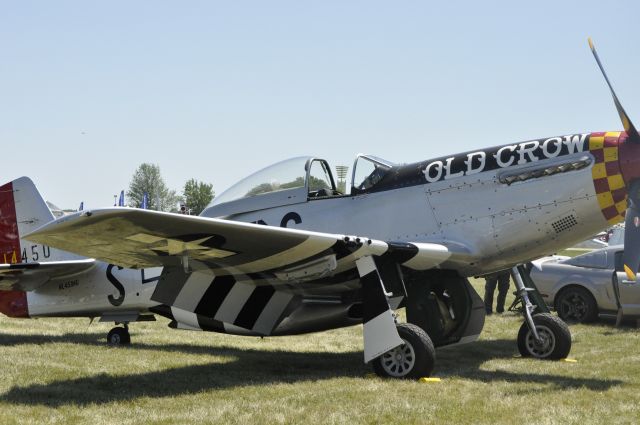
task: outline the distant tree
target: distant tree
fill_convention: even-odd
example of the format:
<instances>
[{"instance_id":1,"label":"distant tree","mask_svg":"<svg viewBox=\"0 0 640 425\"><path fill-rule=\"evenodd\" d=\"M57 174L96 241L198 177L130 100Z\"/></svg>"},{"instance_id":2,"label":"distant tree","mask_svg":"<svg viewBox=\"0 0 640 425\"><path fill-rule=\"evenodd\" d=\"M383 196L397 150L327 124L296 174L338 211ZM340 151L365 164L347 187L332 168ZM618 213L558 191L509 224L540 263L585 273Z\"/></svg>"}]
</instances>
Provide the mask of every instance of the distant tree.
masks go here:
<instances>
[{"instance_id":1,"label":"distant tree","mask_svg":"<svg viewBox=\"0 0 640 425\"><path fill-rule=\"evenodd\" d=\"M249 190L245 196L248 197L257 195L265 193L273 192L274 190L272 184L268 183L263 183L256 186Z\"/></svg>"},{"instance_id":2,"label":"distant tree","mask_svg":"<svg viewBox=\"0 0 640 425\"><path fill-rule=\"evenodd\" d=\"M297 188L301 188L305 186L305 181L304 177L297 177L295 180L276 185L269 183L263 183L252 188L245 196L253 196L265 193L273 192L281 190ZM315 191L321 189L329 189L329 185L322 179L310 176L309 183L309 191Z\"/></svg>"},{"instance_id":3,"label":"distant tree","mask_svg":"<svg viewBox=\"0 0 640 425\"><path fill-rule=\"evenodd\" d=\"M325 180L318 178L314 176L309 176L309 191L315 191L321 189L330 189L329 185Z\"/></svg>"},{"instance_id":4,"label":"distant tree","mask_svg":"<svg viewBox=\"0 0 640 425\"><path fill-rule=\"evenodd\" d=\"M191 215L199 215L212 200L214 197L213 185L198 181L192 178L186 182L183 191L183 200L185 203L187 208L191 210Z\"/></svg>"},{"instance_id":5,"label":"distant tree","mask_svg":"<svg viewBox=\"0 0 640 425\"><path fill-rule=\"evenodd\" d=\"M290 182L281 183L276 189L277 190L291 189L292 188L304 187L305 183L305 181L304 177L297 177L296 179Z\"/></svg>"},{"instance_id":6,"label":"distant tree","mask_svg":"<svg viewBox=\"0 0 640 425\"><path fill-rule=\"evenodd\" d=\"M145 191L148 195L148 209L163 211L175 211L179 199L174 190L169 190L161 176L160 167L155 164L143 163L138 167L133 176L127 194L129 206L136 207L141 207Z\"/></svg>"}]
</instances>

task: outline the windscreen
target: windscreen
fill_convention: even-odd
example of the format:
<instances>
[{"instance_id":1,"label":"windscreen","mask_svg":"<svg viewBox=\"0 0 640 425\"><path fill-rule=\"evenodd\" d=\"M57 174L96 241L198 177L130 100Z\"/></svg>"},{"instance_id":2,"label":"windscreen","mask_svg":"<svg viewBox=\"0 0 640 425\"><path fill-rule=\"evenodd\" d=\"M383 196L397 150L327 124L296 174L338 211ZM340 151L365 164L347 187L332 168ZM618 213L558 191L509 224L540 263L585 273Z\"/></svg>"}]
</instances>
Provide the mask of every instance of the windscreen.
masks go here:
<instances>
[{"instance_id":1,"label":"windscreen","mask_svg":"<svg viewBox=\"0 0 640 425\"><path fill-rule=\"evenodd\" d=\"M277 163L261 170L240 181L220 195L216 197L211 205L215 205L240 199L283 190L304 187L306 174L305 165L309 157L297 157Z\"/></svg>"}]
</instances>

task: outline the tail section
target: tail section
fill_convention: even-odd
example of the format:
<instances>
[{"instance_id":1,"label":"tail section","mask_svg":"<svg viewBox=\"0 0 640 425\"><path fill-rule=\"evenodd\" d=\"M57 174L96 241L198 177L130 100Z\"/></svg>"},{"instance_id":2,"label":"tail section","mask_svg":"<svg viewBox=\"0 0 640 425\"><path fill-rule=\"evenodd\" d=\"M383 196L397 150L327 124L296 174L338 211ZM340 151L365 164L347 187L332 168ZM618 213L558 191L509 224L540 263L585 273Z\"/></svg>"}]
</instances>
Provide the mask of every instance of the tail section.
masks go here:
<instances>
[{"instance_id":1,"label":"tail section","mask_svg":"<svg viewBox=\"0 0 640 425\"><path fill-rule=\"evenodd\" d=\"M73 254L51 248L45 245L38 244L22 239L22 236L55 219L53 215L34 184L28 177L21 177L0 187L0 263L9 263L58 261L82 258Z\"/></svg>"},{"instance_id":2,"label":"tail section","mask_svg":"<svg viewBox=\"0 0 640 425\"><path fill-rule=\"evenodd\" d=\"M0 313L1 313L9 317L18 318L25 318L29 316L27 296L25 291L12 290L8 291L0 291Z\"/></svg>"},{"instance_id":3,"label":"tail section","mask_svg":"<svg viewBox=\"0 0 640 425\"><path fill-rule=\"evenodd\" d=\"M0 262L7 263L16 263L21 262L21 252L14 197L13 182L0 186Z\"/></svg>"}]
</instances>

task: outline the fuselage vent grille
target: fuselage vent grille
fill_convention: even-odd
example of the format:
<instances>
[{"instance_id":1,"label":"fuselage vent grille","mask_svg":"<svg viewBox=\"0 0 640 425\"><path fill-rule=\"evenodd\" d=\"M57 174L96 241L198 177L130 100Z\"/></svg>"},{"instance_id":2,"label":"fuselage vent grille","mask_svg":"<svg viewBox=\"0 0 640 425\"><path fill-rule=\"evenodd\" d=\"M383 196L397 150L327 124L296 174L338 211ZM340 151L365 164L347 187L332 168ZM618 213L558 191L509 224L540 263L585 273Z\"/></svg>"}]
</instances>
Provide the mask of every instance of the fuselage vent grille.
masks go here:
<instances>
[{"instance_id":1,"label":"fuselage vent grille","mask_svg":"<svg viewBox=\"0 0 640 425\"><path fill-rule=\"evenodd\" d=\"M572 214L560 219L555 222L551 223L556 233L560 233L573 227L578 224L577 223L576 217Z\"/></svg>"}]
</instances>

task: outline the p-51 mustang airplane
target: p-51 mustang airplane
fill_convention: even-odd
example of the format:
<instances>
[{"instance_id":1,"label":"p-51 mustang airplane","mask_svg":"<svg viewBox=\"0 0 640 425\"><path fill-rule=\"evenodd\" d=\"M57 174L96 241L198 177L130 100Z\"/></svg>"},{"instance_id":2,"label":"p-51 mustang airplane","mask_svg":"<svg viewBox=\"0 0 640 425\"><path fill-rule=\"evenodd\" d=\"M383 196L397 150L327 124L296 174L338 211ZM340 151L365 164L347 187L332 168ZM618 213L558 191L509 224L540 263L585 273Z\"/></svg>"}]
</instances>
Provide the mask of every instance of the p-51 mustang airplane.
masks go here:
<instances>
[{"instance_id":1,"label":"p-51 mustang airplane","mask_svg":"<svg viewBox=\"0 0 640 425\"><path fill-rule=\"evenodd\" d=\"M522 355L555 359L567 356L572 342L566 325L550 314L535 314L516 265L579 242L623 218L629 194L625 259L629 277L634 279L640 260L637 201L640 184L640 137L611 89L625 132L571 134L506 145L404 165L393 164L372 156L359 155L354 164L350 194L338 193L327 161L311 157L284 161L245 178L216 199L198 218L150 211L115 208L85 211L57 220L26 236L31 240L128 268L164 267L151 299L159 304L155 311L173 319L178 327L245 335L282 335L304 333L364 323L364 357L380 375L404 378L430 375L435 362L435 347L473 341L484 325L484 305L465 277L512 268L519 294L525 299L525 321L517 338ZM397 325L392 310L404 305L409 323Z\"/></svg>"},{"instance_id":2,"label":"p-51 mustang airplane","mask_svg":"<svg viewBox=\"0 0 640 425\"><path fill-rule=\"evenodd\" d=\"M53 214L30 179L22 177L0 187L0 263L0 293L0 312L11 317L100 317L100 321L123 323L125 327L114 327L107 336L109 344L126 344L130 342L127 323L136 321L155 320L149 309L159 304L150 300L160 273L160 269L141 271L128 269L85 258L44 245L30 243L22 238L27 233L53 220Z\"/></svg>"}]
</instances>

